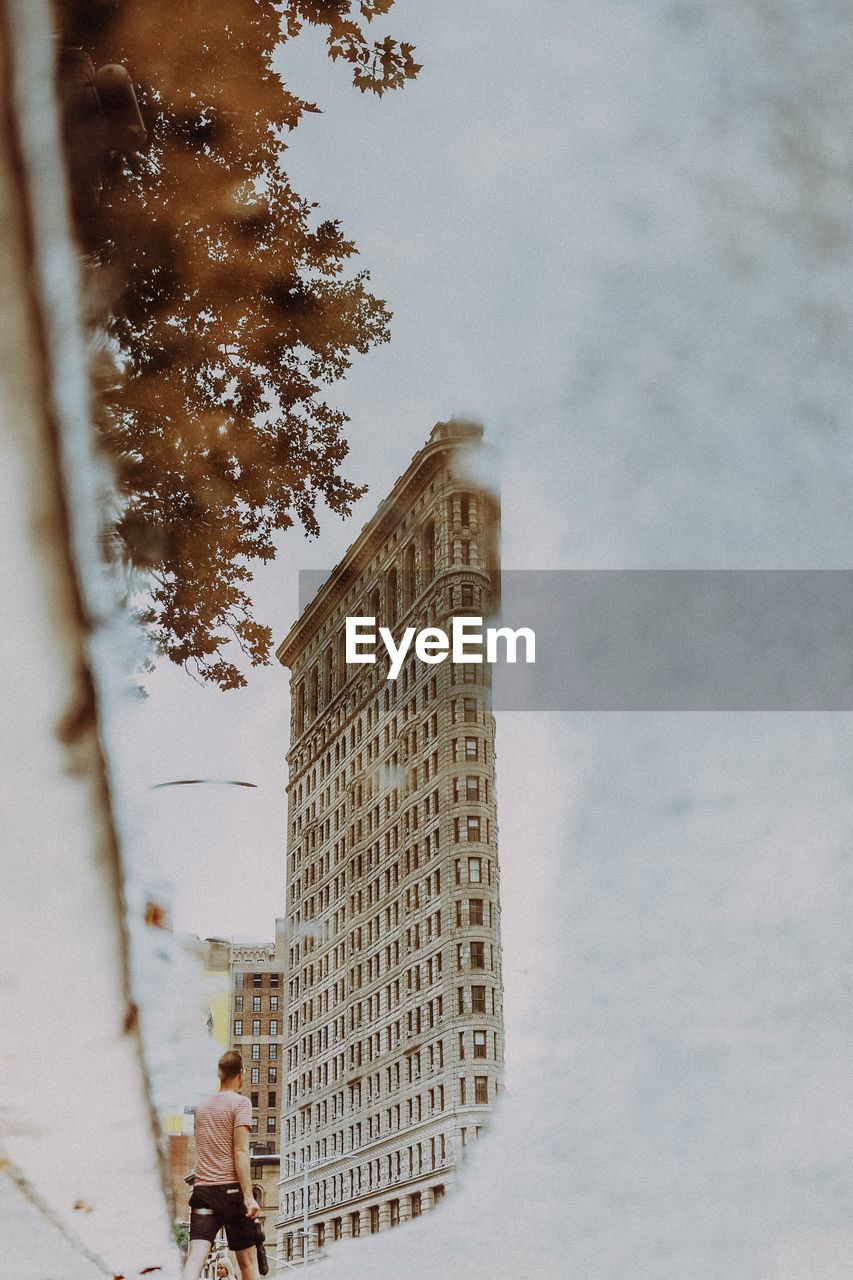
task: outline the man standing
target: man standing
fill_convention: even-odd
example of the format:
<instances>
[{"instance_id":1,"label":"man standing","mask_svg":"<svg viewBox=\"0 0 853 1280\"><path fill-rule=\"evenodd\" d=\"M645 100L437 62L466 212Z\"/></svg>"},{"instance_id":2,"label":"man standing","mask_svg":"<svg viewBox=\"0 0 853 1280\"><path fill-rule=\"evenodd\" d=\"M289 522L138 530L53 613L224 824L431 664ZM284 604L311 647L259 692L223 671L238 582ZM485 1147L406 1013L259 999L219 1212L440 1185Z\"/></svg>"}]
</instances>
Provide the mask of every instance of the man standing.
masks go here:
<instances>
[{"instance_id":1,"label":"man standing","mask_svg":"<svg viewBox=\"0 0 853 1280\"><path fill-rule=\"evenodd\" d=\"M243 1280L259 1280L256 1258L254 1220L258 1217L259 1207L251 1192L249 1134L252 1116L250 1100L239 1093L243 1083L243 1062L240 1053L228 1051L219 1060L220 1089L197 1109L195 1119L196 1159L196 1177L190 1201L191 1214L189 1251L183 1272L183 1280L199 1280L213 1242L219 1230L224 1227L229 1246L236 1254Z\"/></svg>"}]
</instances>

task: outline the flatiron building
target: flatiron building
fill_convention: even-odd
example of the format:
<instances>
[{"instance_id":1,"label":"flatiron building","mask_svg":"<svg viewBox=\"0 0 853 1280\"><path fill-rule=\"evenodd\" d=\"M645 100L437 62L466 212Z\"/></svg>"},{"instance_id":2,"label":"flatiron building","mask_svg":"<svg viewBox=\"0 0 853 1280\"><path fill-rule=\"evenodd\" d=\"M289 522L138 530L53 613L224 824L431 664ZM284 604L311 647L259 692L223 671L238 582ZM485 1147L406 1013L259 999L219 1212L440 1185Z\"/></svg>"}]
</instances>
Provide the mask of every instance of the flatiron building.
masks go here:
<instances>
[{"instance_id":1,"label":"flatiron building","mask_svg":"<svg viewBox=\"0 0 853 1280\"><path fill-rule=\"evenodd\" d=\"M280 1133L282 1160L277 1243L280 1262L302 1258L306 1187L310 1258L338 1239L385 1230L432 1208L450 1187L466 1145L479 1135L500 1088L503 1048L499 878L495 792L494 726L487 664L425 663L410 652L397 680L388 680L388 657L380 644L374 665L346 664L345 617L371 617L398 637L405 627L449 629L453 615L490 617L496 609L499 584L499 507L494 492L476 480L485 451L480 427L453 422L440 423L291 629L276 655L291 671L286 937Z\"/></svg>"}]
</instances>

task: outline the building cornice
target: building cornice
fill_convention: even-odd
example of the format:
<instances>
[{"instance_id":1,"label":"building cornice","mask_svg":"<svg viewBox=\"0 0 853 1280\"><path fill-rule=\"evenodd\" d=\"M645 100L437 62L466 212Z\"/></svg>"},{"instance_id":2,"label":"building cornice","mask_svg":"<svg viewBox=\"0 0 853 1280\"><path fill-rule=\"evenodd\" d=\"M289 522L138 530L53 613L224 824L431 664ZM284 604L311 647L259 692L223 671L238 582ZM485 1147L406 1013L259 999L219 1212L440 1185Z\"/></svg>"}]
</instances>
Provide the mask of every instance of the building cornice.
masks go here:
<instances>
[{"instance_id":1,"label":"building cornice","mask_svg":"<svg viewBox=\"0 0 853 1280\"><path fill-rule=\"evenodd\" d=\"M276 650L276 656L283 665L291 667L294 652L303 649L336 606L339 591L348 587L351 577L359 573L398 522L398 509L404 498L409 500L411 489L417 484L424 485L435 468L435 460L446 453L480 443L483 433L481 427L471 423L450 421L436 423L426 444L420 449L371 518Z\"/></svg>"}]
</instances>

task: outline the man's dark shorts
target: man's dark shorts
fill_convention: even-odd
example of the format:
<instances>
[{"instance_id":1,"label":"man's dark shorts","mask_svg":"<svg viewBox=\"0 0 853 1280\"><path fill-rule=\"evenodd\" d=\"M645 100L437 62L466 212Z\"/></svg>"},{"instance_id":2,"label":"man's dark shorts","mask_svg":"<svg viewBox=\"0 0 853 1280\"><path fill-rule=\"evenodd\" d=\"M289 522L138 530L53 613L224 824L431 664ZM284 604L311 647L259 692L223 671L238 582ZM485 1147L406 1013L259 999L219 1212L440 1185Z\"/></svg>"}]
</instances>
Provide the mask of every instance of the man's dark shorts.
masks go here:
<instances>
[{"instance_id":1,"label":"man's dark shorts","mask_svg":"<svg viewBox=\"0 0 853 1280\"><path fill-rule=\"evenodd\" d=\"M213 1242L219 1230L224 1227L229 1248L235 1251L255 1246L255 1222L247 1216L244 1198L238 1183L217 1185L195 1184L189 1202L191 1211L190 1238Z\"/></svg>"}]
</instances>

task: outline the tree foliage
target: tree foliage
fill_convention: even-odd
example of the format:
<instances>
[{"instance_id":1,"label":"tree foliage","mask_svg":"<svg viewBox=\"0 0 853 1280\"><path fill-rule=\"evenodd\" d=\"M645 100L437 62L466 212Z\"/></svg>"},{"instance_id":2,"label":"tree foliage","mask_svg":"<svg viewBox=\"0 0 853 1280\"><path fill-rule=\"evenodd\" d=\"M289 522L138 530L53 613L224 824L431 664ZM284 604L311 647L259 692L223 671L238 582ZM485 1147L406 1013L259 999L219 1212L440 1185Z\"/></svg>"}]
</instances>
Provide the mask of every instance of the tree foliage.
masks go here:
<instances>
[{"instance_id":1,"label":"tree foliage","mask_svg":"<svg viewBox=\"0 0 853 1280\"><path fill-rule=\"evenodd\" d=\"M115 458L123 504L115 532L122 556L152 583L144 619L161 651L225 689L246 683L238 667L222 650L233 638L255 665L268 660L272 632L254 619L250 596L251 562L275 557L274 535L297 521L316 534L318 499L343 516L363 490L342 476L347 415L327 402L327 387L345 374L354 355L388 339L389 310L369 290L367 273L347 270L356 248L335 220L318 221L314 206L293 190L282 162L286 137L316 105L294 94L271 67L271 54L307 26L324 28L329 57L348 63L356 88L381 95L417 75L412 46L391 38L371 39L371 24L390 10L395 0L226 0L130 0L106 7L102 0L82 0L62 8L65 40L83 44L97 63L121 62L131 71L151 142L143 158L108 181L94 220L80 231L114 289L107 329L117 345L121 376L105 400L100 427Z\"/></svg>"}]
</instances>

